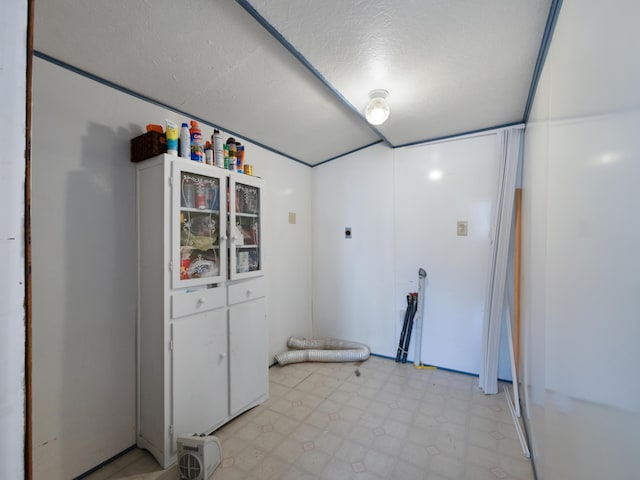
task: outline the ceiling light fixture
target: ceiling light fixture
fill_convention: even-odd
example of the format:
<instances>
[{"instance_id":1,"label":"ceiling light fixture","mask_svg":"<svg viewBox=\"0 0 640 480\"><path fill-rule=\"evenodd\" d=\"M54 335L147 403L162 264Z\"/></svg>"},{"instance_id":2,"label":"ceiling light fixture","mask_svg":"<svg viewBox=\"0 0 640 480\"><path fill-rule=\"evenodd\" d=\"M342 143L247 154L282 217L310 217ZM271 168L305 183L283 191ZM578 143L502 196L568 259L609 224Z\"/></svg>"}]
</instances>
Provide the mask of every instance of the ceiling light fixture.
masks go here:
<instances>
[{"instance_id":1,"label":"ceiling light fixture","mask_svg":"<svg viewBox=\"0 0 640 480\"><path fill-rule=\"evenodd\" d=\"M365 116L368 122L373 125L382 125L388 118L390 113L390 109L386 99L388 95L388 91L383 89L377 89L372 91L368 94L370 99L365 109Z\"/></svg>"}]
</instances>

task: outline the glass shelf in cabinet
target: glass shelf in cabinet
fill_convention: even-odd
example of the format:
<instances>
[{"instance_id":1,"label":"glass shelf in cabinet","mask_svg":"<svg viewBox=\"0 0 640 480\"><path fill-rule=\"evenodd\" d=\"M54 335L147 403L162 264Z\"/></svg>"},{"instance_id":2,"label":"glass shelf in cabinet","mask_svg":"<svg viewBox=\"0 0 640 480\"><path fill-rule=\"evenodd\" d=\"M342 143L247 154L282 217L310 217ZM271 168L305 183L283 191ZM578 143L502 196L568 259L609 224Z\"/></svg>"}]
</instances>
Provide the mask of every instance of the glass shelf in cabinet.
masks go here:
<instances>
[{"instance_id":1,"label":"glass shelf in cabinet","mask_svg":"<svg viewBox=\"0 0 640 480\"><path fill-rule=\"evenodd\" d=\"M179 209L183 212L200 213L211 213L220 215L219 214L219 210L199 209L200 208L186 207L182 207Z\"/></svg>"}]
</instances>

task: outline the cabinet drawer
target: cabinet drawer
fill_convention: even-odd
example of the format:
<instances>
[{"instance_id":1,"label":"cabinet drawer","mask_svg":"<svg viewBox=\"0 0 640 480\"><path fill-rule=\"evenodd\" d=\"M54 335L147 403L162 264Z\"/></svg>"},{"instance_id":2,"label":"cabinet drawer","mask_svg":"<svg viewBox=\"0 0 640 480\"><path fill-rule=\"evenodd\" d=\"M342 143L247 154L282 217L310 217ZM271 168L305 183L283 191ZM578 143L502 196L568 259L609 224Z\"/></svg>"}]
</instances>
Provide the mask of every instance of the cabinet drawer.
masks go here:
<instances>
[{"instance_id":1,"label":"cabinet drawer","mask_svg":"<svg viewBox=\"0 0 640 480\"><path fill-rule=\"evenodd\" d=\"M197 313L216 309L224 306L224 288L213 288L189 292L175 294L171 296L171 318L177 318Z\"/></svg>"},{"instance_id":2,"label":"cabinet drawer","mask_svg":"<svg viewBox=\"0 0 640 480\"><path fill-rule=\"evenodd\" d=\"M259 277L233 284L228 286L228 304L231 305L266 296L266 283L264 277Z\"/></svg>"}]
</instances>

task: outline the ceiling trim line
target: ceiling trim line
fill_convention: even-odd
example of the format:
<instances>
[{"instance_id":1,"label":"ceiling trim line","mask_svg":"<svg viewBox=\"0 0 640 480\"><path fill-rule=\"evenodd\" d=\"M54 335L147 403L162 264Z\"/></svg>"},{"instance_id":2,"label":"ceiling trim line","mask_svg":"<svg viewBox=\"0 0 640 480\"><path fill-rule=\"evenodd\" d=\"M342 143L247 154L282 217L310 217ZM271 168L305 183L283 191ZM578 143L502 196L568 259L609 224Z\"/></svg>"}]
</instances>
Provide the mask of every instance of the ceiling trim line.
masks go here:
<instances>
[{"instance_id":1,"label":"ceiling trim line","mask_svg":"<svg viewBox=\"0 0 640 480\"><path fill-rule=\"evenodd\" d=\"M243 139L257 146L293 161L312 168L313 165L279 151L260 142L254 140L234 131L230 130L201 117L197 116L136 92L118 84L81 69L53 57L35 49L32 54L36 57L79 75L125 94L132 96L140 100L171 111L197 121L212 128L221 130L226 133Z\"/></svg>"},{"instance_id":2,"label":"ceiling trim line","mask_svg":"<svg viewBox=\"0 0 640 480\"><path fill-rule=\"evenodd\" d=\"M525 126L524 122L520 121L511 123L480 129L464 132L456 134L413 142L393 147L395 149L418 146L428 144L437 143L466 138L475 136L491 134L504 129L517 127L524 128Z\"/></svg>"},{"instance_id":3,"label":"ceiling trim line","mask_svg":"<svg viewBox=\"0 0 640 480\"><path fill-rule=\"evenodd\" d=\"M352 150L328 159L313 165L312 169L313 168L319 166L340 158L370 147L378 144L383 143L383 140L379 140L374 142Z\"/></svg>"},{"instance_id":4,"label":"ceiling trim line","mask_svg":"<svg viewBox=\"0 0 640 480\"><path fill-rule=\"evenodd\" d=\"M528 122L535 95L542 71L544 67L561 8L563 0L552 0L545 28L537 58L528 95L523 117L523 122Z\"/></svg>"},{"instance_id":5,"label":"ceiling trim line","mask_svg":"<svg viewBox=\"0 0 640 480\"><path fill-rule=\"evenodd\" d=\"M414 142L396 146L390 148L395 149L416 147L431 144L459 140L497 133L499 131L510 128L524 129L526 126L524 122L515 122L507 124L501 125L466 132ZM349 152L344 153L318 163L313 165L312 168L316 167L341 158L348 155L370 147L383 142L381 140L355 149Z\"/></svg>"},{"instance_id":6,"label":"ceiling trim line","mask_svg":"<svg viewBox=\"0 0 640 480\"><path fill-rule=\"evenodd\" d=\"M346 107L353 112L379 137L393 149L394 146L382 133L368 122L363 114L341 94L303 54L298 50L271 24L254 8L248 0L236 0L237 3L248 13L287 50L313 75Z\"/></svg>"}]
</instances>

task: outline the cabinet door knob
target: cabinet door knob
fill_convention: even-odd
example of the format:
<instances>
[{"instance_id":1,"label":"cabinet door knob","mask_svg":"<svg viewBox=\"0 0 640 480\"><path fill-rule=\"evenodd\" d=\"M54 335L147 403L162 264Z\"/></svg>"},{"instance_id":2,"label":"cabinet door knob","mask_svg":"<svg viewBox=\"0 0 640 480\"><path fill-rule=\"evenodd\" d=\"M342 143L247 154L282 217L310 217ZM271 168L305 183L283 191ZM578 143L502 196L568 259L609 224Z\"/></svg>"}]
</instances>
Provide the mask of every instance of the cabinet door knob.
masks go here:
<instances>
[{"instance_id":1,"label":"cabinet door knob","mask_svg":"<svg viewBox=\"0 0 640 480\"><path fill-rule=\"evenodd\" d=\"M246 296L251 296L253 292L253 290L252 289L248 289L246 293L248 295Z\"/></svg>"},{"instance_id":2,"label":"cabinet door knob","mask_svg":"<svg viewBox=\"0 0 640 480\"><path fill-rule=\"evenodd\" d=\"M198 299L197 303L202 304L206 302L206 298L204 297L202 297Z\"/></svg>"},{"instance_id":3,"label":"cabinet door knob","mask_svg":"<svg viewBox=\"0 0 640 480\"><path fill-rule=\"evenodd\" d=\"M227 353L225 352L220 354L220 358L223 359L227 357Z\"/></svg>"},{"instance_id":4,"label":"cabinet door knob","mask_svg":"<svg viewBox=\"0 0 640 480\"><path fill-rule=\"evenodd\" d=\"M220 238L221 241L225 241L227 240L227 236L226 235L222 235Z\"/></svg>"},{"instance_id":5,"label":"cabinet door knob","mask_svg":"<svg viewBox=\"0 0 640 480\"><path fill-rule=\"evenodd\" d=\"M237 237L236 236L232 236L231 239L231 240L235 242L237 239Z\"/></svg>"}]
</instances>

